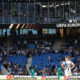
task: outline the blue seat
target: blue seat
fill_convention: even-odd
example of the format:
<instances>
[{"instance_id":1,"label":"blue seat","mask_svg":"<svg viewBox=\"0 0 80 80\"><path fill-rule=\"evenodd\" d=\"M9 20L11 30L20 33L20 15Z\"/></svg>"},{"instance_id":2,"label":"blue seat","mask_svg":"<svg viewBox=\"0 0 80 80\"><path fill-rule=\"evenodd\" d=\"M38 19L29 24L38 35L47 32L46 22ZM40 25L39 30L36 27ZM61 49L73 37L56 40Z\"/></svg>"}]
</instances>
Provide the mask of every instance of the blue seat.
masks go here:
<instances>
[{"instance_id":1,"label":"blue seat","mask_svg":"<svg viewBox=\"0 0 80 80\"><path fill-rule=\"evenodd\" d=\"M17 55L15 56L8 56L8 62L11 62L13 64L18 64L22 66L22 68L26 63L26 57L23 55ZM23 68L23 69L24 69L25 68Z\"/></svg>"}]
</instances>

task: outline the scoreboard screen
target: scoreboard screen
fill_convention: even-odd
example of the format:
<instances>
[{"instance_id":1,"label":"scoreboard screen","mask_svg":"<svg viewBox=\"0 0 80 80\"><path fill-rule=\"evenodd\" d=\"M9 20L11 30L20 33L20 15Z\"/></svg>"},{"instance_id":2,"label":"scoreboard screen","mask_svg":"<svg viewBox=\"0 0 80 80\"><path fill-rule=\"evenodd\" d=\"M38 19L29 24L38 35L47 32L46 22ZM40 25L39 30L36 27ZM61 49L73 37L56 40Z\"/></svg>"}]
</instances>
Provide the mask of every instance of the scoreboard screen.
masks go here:
<instances>
[{"instance_id":1,"label":"scoreboard screen","mask_svg":"<svg viewBox=\"0 0 80 80\"><path fill-rule=\"evenodd\" d=\"M20 29L20 34L22 35L26 35L30 32L32 32L33 35L37 35L37 30L31 29Z\"/></svg>"},{"instance_id":2,"label":"scoreboard screen","mask_svg":"<svg viewBox=\"0 0 80 80\"><path fill-rule=\"evenodd\" d=\"M56 34L56 29L44 29L44 34Z\"/></svg>"}]
</instances>

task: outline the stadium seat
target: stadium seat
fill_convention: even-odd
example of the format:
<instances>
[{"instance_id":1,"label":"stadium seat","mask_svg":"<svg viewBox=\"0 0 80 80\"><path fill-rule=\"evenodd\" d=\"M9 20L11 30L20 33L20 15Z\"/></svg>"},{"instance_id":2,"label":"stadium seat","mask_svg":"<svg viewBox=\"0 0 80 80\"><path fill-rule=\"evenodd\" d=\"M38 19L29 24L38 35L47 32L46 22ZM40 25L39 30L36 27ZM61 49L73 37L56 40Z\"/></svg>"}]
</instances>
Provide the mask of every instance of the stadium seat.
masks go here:
<instances>
[{"instance_id":1,"label":"stadium seat","mask_svg":"<svg viewBox=\"0 0 80 80\"><path fill-rule=\"evenodd\" d=\"M29 44L28 46L27 44L27 49L35 49L35 44Z\"/></svg>"},{"instance_id":2,"label":"stadium seat","mask_svg":"<svg viewBox=\"0 0 80 80\"><path fill-rule=\"evenodd\" d=\"M48 66L50 69L53 63L55 67L60 66L60 62L58 61L60 61L60 57L61 53L53 54L55 53L44 53L46 54L37 55L33 56L32 59L32 66L35 65L36 65L37 70L38 69L42 69L46 66ZM62 55L63 59L66 55L66 53L65 53ZM51 60L48 60L49 55L51 58ZM72 55L67 55L70 56Z\"/></svg>"},{"instance_id":3,"label":"stadium seat","mask_svg":"<svg viewBox=\"0 0 80 80\"><path fill-rule=\"evenodd\" d=\"M11 62L13 64L17 64L22 66L22 69L24 69L24 65L26 64L26 57L23 55L14 55L16 56L11 55L13 56L8 56L8 62Z\"/></svg>"}]
</instances>

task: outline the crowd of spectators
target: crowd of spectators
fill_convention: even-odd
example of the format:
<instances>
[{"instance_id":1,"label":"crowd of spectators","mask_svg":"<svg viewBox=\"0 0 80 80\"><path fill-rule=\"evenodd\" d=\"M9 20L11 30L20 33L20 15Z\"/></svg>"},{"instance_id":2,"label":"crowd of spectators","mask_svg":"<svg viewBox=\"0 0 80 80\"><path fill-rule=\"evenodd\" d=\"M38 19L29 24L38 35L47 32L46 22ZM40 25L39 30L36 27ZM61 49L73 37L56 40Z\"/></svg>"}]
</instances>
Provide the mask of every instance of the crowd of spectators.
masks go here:
<instances>
[{"instance_id":1,"label":"crowd of spectators","mask_svg":"<svg viewBox=\"0 0 80 80\"><path fill-rule=\"evenodd\" d=\"M73 70L75 75L77 75L79 73L80 76L80 53L79 49L71 47L71 46L72 45L68 46L65 45L70 43L66 42L68 43L64 43L64 48L63 46L61 50L53 50L52 47L52 42L51 41L43 40L44 41L41 40L37 41L39 40L35 40L34 45L35 43L36 49L33 50L23 49L24 48L20 49L17 48L15 49L11 47L7 47L7 44L6 43L2 44L0 44L0 64L4 66L8 71L9 72L13 74L17 74L16 75L18 74L29 75L29 73L26 68L25 66L27 65L25 63L24 70L22 69L21 65L17 64L12 64L12 63L7 61L7 57L10 55L23 55L27 57L27 58L34 55L34 56L37 55L45 54L46 52L46 54L49 53L57 54L60 53L63 55L65 52L67 56L68 55L71 55L71 59L75 64L76 65L74 70ZM48 75L55 75L56 74L55 71L56 67L54 66L54 62L51 67L50 69L49 66L46 66L42 69L44 70L41 70L35 69L35 73L38 75L45 75L43 74ZM76 46L80 43L79 42L78 40L74 40L74 46ZM64 62L64 57L60 56L60 62L61 64L63 60ZM26 41L24 41L25 45L29 43ZM50 56L48 58L50 61ZM18 45L21 43L19 42L18 41L19 44Z\"/></svg>"},{"instance_id":2,"label":"crowd of spectators","mask_svg":"<svg viewBox=\"0 0 80 80\"><path fill-rule=\"evenodd\" d=\"M12 63L7 61L7 59L8 55L21 55L22 54L26 56L27 57L34 56L32 55L36 56L35 55L45 54L45 52L46 52L46 54L50 52L48 49L47 53L46 50L45 51L44 53L41 53L41 50L36 50L40 53L31 52L33 51L28 51L28 53L26 54L21 51L20 50L20 54L16 53L16 54L11 53L13 54L7 54L2 53L0 56L0 62L8 71L9 72L13 74L17 74L15 75L19 74L28 75L30 74L27 72L26 66L25 68L26 65L25 63L24 70L22 68L19 64L12 64ZM70 50L62 50L58 51L62 54L64 54L65 51L66 53L66 55L71 54L72 55L71 59L75 64L76 66L74 70L74 74L77 75L79 73L80 75L80 52L78 50L74 50L71 52L67 52ZM56 74L55 71L56 67L54 66L54 62L51 67L50 69L49 66L45 66L43 69L43 70L34 69L36 70L34 71L38 74L36 75L44 75L42 74L49 75L55 75ZM57 51L58 50L52 50L51 52L54 54L58 54ZM60 62L61 64L63 60L64 62L64 59L61 55L60 58ZM49 55L48 59L51 60ZM15 52L14 51L14 53L15 53ZM29 54L30 53L32 54ZM35 65L35 64L34 63L34 65Z\"/></svg>"}]
</instances>

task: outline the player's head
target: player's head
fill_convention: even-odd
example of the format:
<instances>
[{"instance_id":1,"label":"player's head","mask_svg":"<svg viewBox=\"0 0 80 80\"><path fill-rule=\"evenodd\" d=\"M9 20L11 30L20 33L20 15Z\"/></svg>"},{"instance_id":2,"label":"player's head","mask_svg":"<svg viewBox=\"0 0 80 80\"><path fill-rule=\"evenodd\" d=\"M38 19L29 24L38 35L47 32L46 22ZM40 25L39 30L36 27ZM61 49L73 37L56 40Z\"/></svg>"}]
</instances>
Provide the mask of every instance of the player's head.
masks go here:
<instances>
[{"instance_id":1,"label":"player's head","mask_svg":"<svg viewBox=\"0 0 80 80\"><path fill-rule=\"evenodd\" d=\"M60 64L58 67L61 68Z\"/></svg>"},{"instance_id":2,"label":"player's head","mask_svg":"<svg viewBox=\"0 0 80 80\"><path fill-rule=\"evenodd\" d=\"M70 60L70 58L71 57L67 56L65 58L66 61Z\"/></svg>"}]
</instances>

